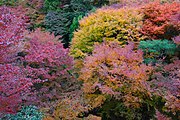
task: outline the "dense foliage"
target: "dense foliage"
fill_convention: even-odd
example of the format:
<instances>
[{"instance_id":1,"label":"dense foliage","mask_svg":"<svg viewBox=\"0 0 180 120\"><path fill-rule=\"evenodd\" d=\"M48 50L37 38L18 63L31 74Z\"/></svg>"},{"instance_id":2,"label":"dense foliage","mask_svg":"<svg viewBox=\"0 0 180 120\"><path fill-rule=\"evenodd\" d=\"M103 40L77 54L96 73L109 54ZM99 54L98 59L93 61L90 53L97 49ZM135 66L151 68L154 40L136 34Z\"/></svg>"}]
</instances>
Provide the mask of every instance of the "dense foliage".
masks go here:
<instances>
[{"instance_id":1,"label":"dense foliage","mask_svg":"<svg viewBox=\"0 0 180 120\"><path fill-rule=\"evenodd\" d=\"M60 10L60 4L61 4L60 0L44 0L44 11L48 12L49 11L56 11Z\"/></svg>"},{"instance_id":2,"label":"dense foliage","mask_svg":"<svg viewBox=\"0 0 180 120\"><path fill-rule=\"evenodd\" d=\"M92 52L94 43L99 42L100 44L103 40L110 41L119 41L120 44L125 44L129 41L132 41L137 42L144 39L145 37L140 33L140 29L142 24L141 19L142 21L142 16L143 15L139 14L138 10L130 8L122 9L100 9L86 17L80 21L80 26L77 32L74 33L74 38L73 36L72 44L70 50L72 56L76 58L83 58Z\"/></svg>"},{"instance_id":3,"label":"dense foliage","mask_svg":"<svg viewBox=\"0 0 180 120\"><path fill-rule=\"evenodd\" d=\"M8 112L9 113L14 113L22 102L23 102L24 94L29 92L29 87L32 86L33 82L30 78L26 78L25 72L26 72L24 69L17 66L15 66L14 59L16 55L17 51L17 49L12 49L13 47L12 46L17 44L22 40L23 36L23 31L25 27L25 21L24 17L18 9L9 8L5 7L0 7L0 12L1 10L0 17L0 45L0 52L1 56L0 61L0 83L1 81L0 88L0 116L4 113Z\"/></svg>"},{"instance_id":4,"label":"dense foliage","mask_svg":"<svg viewBox=\"0 0 180 120\"><path fill-rule=\"evenodd\" d=\"M0 0L0 100L0 120L67 120L135 120L178 120L180 111L180 33L180 13L180 4L178 0Z\"/></svg>"},{"instance_id":5,"label":"dense foliage","mask_svg":"<svg viewBox=\"0 0 180 120\"><path fill-rule=\"evenodd\" d=\"M70 29L71 24L75 24L73 23L73 19L77 19L79 15L80 16L85 16L88 12L89 11L96 7L96 3L93 4L93 2L89 0L71 0L69 1L65 1L60 4L59 5L60 7L57 9L55 8L58 4L58 0L57 2L53 1L49 1L49 3L54 4L55 4L53 9L53 6L51 5L48 6L51 7L52 7L50 11L48 13L45 20L45 25L47 30L51 32L54 32L55 36L60 35L62 36L61 40L62 38L63 43L65 43L65 47L68 47L69 43L71 40L71 36L68 35L73 33L72 29ZM77 25L75 29L74 27L74 30L79 26ZM54 8L56 10L53 10ZM45 0L47 1L49 0Z\"/></svg>"},{"instance_id":6,"label":"dense foliage","mask_svg":"<svg viewBox=\"0 0 180 120\"><path fill-rule=\"evenodd\" d=\"M143 33L151 38L156 39L170 39L175 36L179 34L180 32L178 21L174 21L173 24L171 19L177 14L180 14L178 13L180 10L180 4L176 2L172 3L169 3L161 4L157 2L152 2L154 3L151 3L142 8L142 11L144 15L144 19L142 31Z\"/></svg>"},{"instance_id":7,"label":"dense foliage","mask_svg":"<svg viewBox=\"0 0 180 120\"><path fill-rule=\"evenodd\" d=\"M176 45L176 44L171 41L167 40L149 40L145 41L141 41L139 45L139 49L142 49L144 53L144 62L147 63L156 63L158 60L160 63L160 60L165 62L166 61L167 63L169 59L170 61L170 57L171 59L177 50Z\"/></svg>"},{"instance_id":8,"label":"dense foliage","mask_svg":"<svg viewBox=\"0 0 180 120\"><path fill-rule=\"evenodd\" d=\"M71 73L72 65L72 58L68 56L68 49L63 49L63 44L58 41L58 39L46 32L46 34L38 29L32 33L25 32L25 21L23 15L19 14L18 10L5 7L2 7L1 21L1 27L4 29L1 29L1 47L0 51L2 56L0 62L0 79L1 83L0 88L0 107L1 115L6 112L13 113L17 111L21 105L27 103L36 104L40 106L46 106L50 99L53 99L52 102L57 100L60 93L62 93L63 89L69 88L71 85L70 81L72 77ZM45 101L46 105L43 105ZM48 106L51 106L50 103ZM14 28L10 27L13 26Z\"/></svg>"},{"instance_id":9,"label":"dense foliage","mask_svg":"<svg viewBox=\"0 0 180 120\"><path fill-rule=\"evenodd\" d=\"M95 46L95 47L91 56L86 57L84 62L84 66L82 69L79 79L83 81L84 83L82 88L84 92L84 93L88 94L86 96L90 103L93 108L101 106L106 99L106 95L115 97L115 99L116 99L123 102L125 106L129 107L130 108L137 108L141 106L142 104L143 98L149 99L147 98L151 95L150 94L147 90L146 80L148 80L148 76L151 72L151 67L144 64L141 62L143 61L142 52L138 50L137 52L133 51L133 47L132 43L123 48L122 48L116 43L103 43L103 44Z\"/></svg>"},{"instance_id":10,"label":"dense foliage","mask_svg":"<svg viewBox=\"0 0 180 120\"><path fill-rule=\"evenodd\" d=\"M178 99L179 93L180 71L180 60L176 60L172 63L168 64L164 66L161 65L157 66L156 72L153 75L152 80L151 82L153 87L153 91L156 91L159 95L164 97L167 100L165 105L166 107L167 108L163 110L174 112L173 113L178 116L178 113L180 109L180 106L179 101L180 103L179 97Z\"/></svg>"},{"instance_id":11,"label":"dense foliage","mask_svg":"<svg viewBox=\"0 0 180 120\"><path fill-rule=\"evenodd\" d=\"M8 46L12 44L18 43L22 38L22 34L25 27L25 17L20 10L20 8L18 9L4 7L0 7L1 12L0 13L0 28L1 26L0 33L0 37L1 35L0 41L1 49L3 49L3 48Z\"/></svg>"},{"instance_id":12,"label":"dense foliage","mask_svg":"<svg viewBox=\"0 0 180 120\"><path fill-rule=\"evenodd\" d=\"M43 116L43 114L42 113L38 111L37 107L33 106L25 106L27 107L22 107L20 111L14 115L8 114L4 117L0 120L42 120Z\"/></svg>"},{"instance_id":13,"label":"dense foliage","mask_svg":"<svg viewBox=\"0 0 180 120\"><path fill-rule=\"evenodd\" d=\"M29 71L31 78L36 79L38 78L47 82L43 82L43 84L38 84L33 87L35 87L34 92L36 98L36 102L37 102L39 106L43 106L49 108L49 107L53 107L54 102L56 102L59 98L60 97L62 92L69 89L69 86L71 86L73 76L71 75L72 65L72 57L68 56L68 49L64 49L62 43L58 41L58 38L55 38L54 35L51 35L47 32L43 32L39 29L38 29L32 33L26 35L27 42L24 46L24 51L23 49L22 53L26 54L22 59L23 62L26 67Z\"/></svg>"}]
</instances>

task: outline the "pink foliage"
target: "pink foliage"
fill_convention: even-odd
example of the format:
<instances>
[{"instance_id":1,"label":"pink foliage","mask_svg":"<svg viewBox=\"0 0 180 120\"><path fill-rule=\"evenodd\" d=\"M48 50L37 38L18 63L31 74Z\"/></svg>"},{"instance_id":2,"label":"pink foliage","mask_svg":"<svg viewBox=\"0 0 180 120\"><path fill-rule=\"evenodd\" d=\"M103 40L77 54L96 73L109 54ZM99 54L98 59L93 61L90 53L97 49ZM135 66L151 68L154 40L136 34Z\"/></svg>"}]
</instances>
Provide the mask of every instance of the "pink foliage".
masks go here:
<instances>
[{"instance_id":1,"label":"pink foliage","mask_svg":"<svg viewBox=\"0 0 180 120\"><path fill-rule=\"evenodd\" d=\"M26 18L22 12L20 12L20 8L10 8L3 6L1 7L0 8L0 41L0 55L1 55L0 59L0 63L3 63L8 61L10 61L6 59L15 52L14 50L10 48L11 46L19 43L19 41L21 41L23 37L23 32L25 28L25 24L27 19Z\"/></svg>"},{"instance_id":2,"label":"pink foliage","mask_svg":"<svg viewBox=\"0 0 180 120\"><path fill-rule=\"evenodd\" d=\"M3 7L0 7L0 29L1 27L0 32L0 46L7 46L11 44L17 43L23 38L23 34L22 34L24 30L25 26L25 16L21 15L22 14L18 12L19 9Z\"/></svg>"},{"instance_id":3,"label":"pink foliage","mask_svg":"<svg viewBox=\"0 0 180 120\"><path fill-rule=\"evenodd\" d=\"M171 119L162 114L157 110L156 111L156 116L157 120L171 120Z\"/></svg>"},{"instance_id":4,"label":"pink foliage","mask_svg":"<svg viewBox=\"0 0 180 120\"><path fill-rule=\"evenodd\" d=\"M153 89L155 93L157 93L163 97L167 100L165 105L166 105L167 108L173 112L180 110L180 101L178 97L179 97L180 89L180 60L175 60L173 63L166 65L163 67L161 66L163 69L154 73L154 77L152 82L154 86Z\"/></svg>"},{"instance_id":5,"label":"pink foliage","mask_svg":"<svg viewBox=\"0 0 180 120\"><path fill-rule=\"evenodd\" d=\"M96 92L98 90L103 94L113 95L114 96L118 99L123 99L127 104L125 105L129 105L129 103L135 103L136 106L140 98L139 96L147 95L146 90L148 86L145 81L150 77L148 75L151 71L151 67L144 64L143 63L143 55L142 51L138 50L136 51L135 52L133 42L128 45L124 47L122 47L116 43L111 42L113 43L107 44L109 43L103 43L99 45L96 45L93 52L91 56L86 57L85 61L84 62L84 66L81 71L80 80L83 80L84 84L83 85L83 89L85 93L92 94Z\"/></svg>"},{"instance_id":6,"label":"pink foliage","mask_svg":"<svg viewBox=\"0 0 180 120\"><path fill-rule=\"evenodd\" d=\"M20 106L23 101L23 98L25 101L25 93L26 95L29 91L30 86L32 86L34 82L38 82L38 80L34 80L34 81L31 79L26 77L24 69L17 66L14 66L10 64L6 64L2 65L0 64L0 100L0 113L8 112L9 113L13 113L17 111L18 107L20 107Z\"/></svg>"},{"instance_id":7,"label":"pink foliage","mask_svg":"<svg viewBox=\"0 0 180 120\"><path fill-rule=\"evenodd\" d=\"M174 43L177 43L175 44L180 45L180 35L173 38Z\"/></svg>"},{"instance_id":8,"label":"pink foliage","mask_svg":"<svg viewBox=\"0 0 180 120\"><path fill-rule=\"evenodd\" d=\"M25 44L24 52L27 54L22 60L26 63L26 68L27 68L29 72L29 76L34 79L38 79L39 77L42 81L46 81L41 84L36 86L35 87L33 95L34 94L35 95L38 105L48 107L52 106L51 102L52 103L60 98L62 96L60 95L65 87L68 91L68 88L69 84L73 83L73 76L69 73L72 69L73 63L73 59L68 54L68 49L63 49L63 45L60 41L56 41L59 39L54 37L54 35L51 35L47 32L43 32L39 29L38 29L34 32L26 35L26 37L29 41Z\"/></svg>"},{"instance_id":9,"label":"pink foliage","mask_svg":"<svg viewBox=\"0 0 180 120\"><path fill-rule=\"evenodd\" d=\"M0 116L4 113L9 112L7 113L12 113L16 111L19 106L22 102L24 96L22 95L27 92L28 92L28 88L33 85L31 84L33 83L31 79L26 77L24 73L24 69L17 66L14 66L15 63L10 63L11 59L16 51L12 49L12 45L16 45L22 40L23 36L23 32L25 27L25 20L24 15L20 14L19 9L4 7L0 7L0 56L0 84L0 112ZM6 63L8 62L9 64Z\"/></svg>"},{"instance_id":10,"label":"pink foliage","mask_svg":"<svg viewBox=\"0 0 180 120\"><path fill-rule=\"evenodd\" d=\"M59 97L60 90L65 86L67 86L68 82L72 76L69 73L72 68L72 58L68 56L68 49L63 49L63 44L57 41L58 38L56 38L48 33L41 32L39 29L32 33L28 35L25 31L26 21L26 17L20 12L20 8L16 8L0 7L0 55L1 53L0 62L0 109L1 117L5 113L15 113L22 104L26 104L30 102L32 104L40 98L44 99L48 101L50 99L54 99ZM18 52L26 53L22 56L18 56ZM67 81L67 85L63 85L62 83L66 83ZM21 41L25 39L25 42Z\"/></svg>"},{"instance_id":11,"label":"pink foliage","mask_svg":"<svg viewBox=\"0 0 180 120\"><path fill-rule=\"evenodd\" d=\"M29 39L31 39L27 45L25 51L28 54L25 56L25 60L30 67L31 65L31 70L35 70L37 75L35 76L38 76L38 73L44 73L44 78L51 80L57 79L59 77L63 78L67 72L67 71L72 69L72 57L69 57L68 55L68 51L70 50L63 48L63 44L60 42L55 40L56 38L52 35L46 33L39 30L34 31L36 32L30 34L31 38ZM50 74L48 73L51 72Z\"/></svg>"}]
</instances>

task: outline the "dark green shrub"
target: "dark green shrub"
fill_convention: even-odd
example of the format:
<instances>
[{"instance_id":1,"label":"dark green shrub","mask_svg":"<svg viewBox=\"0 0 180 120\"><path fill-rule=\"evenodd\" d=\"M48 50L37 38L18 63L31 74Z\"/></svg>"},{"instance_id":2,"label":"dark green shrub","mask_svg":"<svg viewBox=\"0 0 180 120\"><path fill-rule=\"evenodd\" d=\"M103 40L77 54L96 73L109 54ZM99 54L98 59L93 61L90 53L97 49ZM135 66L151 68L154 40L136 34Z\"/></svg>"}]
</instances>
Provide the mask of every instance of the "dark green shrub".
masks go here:
<instances>
[{"instance_id":1,"label":"dark green shrub","mask_svg":"<svg viewBox=\"0 0 180 120\"><path fill-rule=\"evenodd\" d=\"M62 0L44 0L44 6L43 10L46 12L51 11L59 11L60 10L60 6L61 2L60 1Z\"/></svg>"},{"instance_id":2,"label":"dark green shrub","mask_svg":"<svg viewBox=\"0 0 180 120\"><path fill-rule=\"evenodd\" d=\"M59 36L63 37L61 39L63 43L65 43L66 46L68 46L69 40L69 28L71 24L71 21L74 17L75 16L70 13L54 12L49 12L46 16L45 20L45 24L46 28L49 32L54 33L55 36L61 35Z\"/></svg>"},{"instance_id":3,"label":"dark green shrub","mask_svg":"<svg viewBox=\"0 0 180 120\"><path fill-rule=\"evenodd\" d=\"M159 61L160 60L162 60L168 62L172 57L175 53L177 49L176 46L177 45L172 42L174 41L170 41L165 39L166 40L154 40L140 41L139 48L140 50L141 48L144 53L144 62L147 63L151 63L149 62L155 63Z\"/></svg>"},{"instance_id":4,"label":"dark green shrub","mask_svg":"<svg viewBox=\"0 0 180 120\"><path fill-rule=\"evenodd\" d=\"M81 15L77 17L74 17L71 25L70 26L69 32L71 33L69 35L70 43L73 37L73 32L78 28L79 24L79 20L82 19L83 15Z\"/></svg>"},{"instance_id":5,"label":"dark green shrub","mask_svg":"<svg viewBox=\"0 0 180 120\"><path fill-rule=\"evenodd\" d=\"M46 16L45 21L45 25L47 30L54 33L56 35L54 36L60 35L62 36L62 40L64 44L65 42L65 47L68 47L69 43L70 42L73 35L74 30L79 27L78 20L84 16L92 10L99 6L103 5L106 2L101 2L101 4L95 1L87 0L71 0L69 1L65 1L60 4L58 10L54 8L50 11L48 13ZM50 9L49 9L46 11L50 10Z\"/></svg>"},{"instance_id":6,"label":"dark green shrub","mask_svg":"<svg viewBox=\"0 0 180 120\"><path fill-rule=\"evenodd\" d=\"M143 106L139 108L130 108L124 105L122 101L118 101L113 99L109 99L108 101L107 99L100 109L99 108L97 114L101 116L103 120L149 120L154 118L155 112L155 104L157 104L155 100L154 102L155 99L149 100L144 101Z\"/></svg>"},{"instance_id":7,"label":"dark green shrub","mask_svg":"<svg viewBox=\"0 0 180 120\"><path fill-rule=\"evenodd\" d=\"M77 17L80 16L84 16L85 14L86 13L93 8L93 7L86 3L82 2L82 0L79 1L75 0L71 0L70 4L64 6L61 11L52 11L47 13L45 20L46 29L51 32L53 32L55 36L59 35L62 36L62 40L65 45L65 47L68 47L69 41L70 43L70 38L69 34L73 33L72 28L72 26L70 31L70 29L71 23L72 25L73 19L79 18ZM78 24L76 27L77 28Z\"/></svg>"},{"instance_id":8,"label":"dark green shrub","mask_svg":"<svg viewBox=\"0 0 180 120\"><path fill-rule=\"evenodd\" d=\"M3 5L13 6L17 4L17 2L21 1L19 0L0 0L0 6Z\"/></svg>"}]
</instances>

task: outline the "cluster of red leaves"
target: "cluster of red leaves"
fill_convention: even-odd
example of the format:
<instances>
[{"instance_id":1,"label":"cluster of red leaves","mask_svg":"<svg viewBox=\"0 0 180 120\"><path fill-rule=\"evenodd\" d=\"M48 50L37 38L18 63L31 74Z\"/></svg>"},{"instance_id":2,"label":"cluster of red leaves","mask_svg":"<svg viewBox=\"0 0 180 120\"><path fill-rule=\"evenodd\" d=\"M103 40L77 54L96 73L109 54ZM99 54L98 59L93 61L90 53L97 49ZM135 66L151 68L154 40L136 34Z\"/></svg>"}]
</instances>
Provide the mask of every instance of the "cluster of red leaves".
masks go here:
<instances>
[{"instance_id":1,"label":"cluster of red leaves","mask_svg":"<svg viewBox=\"0 0 180 120\"><path fill-rule=\"evenodd\" d=\"M132 43L131 43L123 48L119 45L116 43L104 43L100 45L96 45L93 52L91 56L86 57L85 61L84 62L84 66L81 71L81 74L79 79L84 81L83 88L84 92L89 94L93 94L99 91L103 94L113 95L114 96L118 99L122 99L128 107L129 106L139 106L140 100L143 96L148 96L149 93L146 92L147 87L146 80L148 79L148 75L151 71L151 67L146 65L142 63L143 61L143 55L142 51L139 50L135 51L133 49L134 47Z\"/></svg>"},{"instance_id":2,"label":"cluster of red leaves","mask_svg":"<svg viewBox=\"0 0 180 120\"><path fill-rule=\"evenodd\" d=\"M180 28L179 30L179 25L177 20L171 20L177 15L180 10L180 4L177 2L161 4L158 2L155 2L148 4L143 7L142 6L142 11L144 15L144 20L142 29L142 33L148 36L153 39L169 39L179 34Z\"/></svg>"}]
</instances>

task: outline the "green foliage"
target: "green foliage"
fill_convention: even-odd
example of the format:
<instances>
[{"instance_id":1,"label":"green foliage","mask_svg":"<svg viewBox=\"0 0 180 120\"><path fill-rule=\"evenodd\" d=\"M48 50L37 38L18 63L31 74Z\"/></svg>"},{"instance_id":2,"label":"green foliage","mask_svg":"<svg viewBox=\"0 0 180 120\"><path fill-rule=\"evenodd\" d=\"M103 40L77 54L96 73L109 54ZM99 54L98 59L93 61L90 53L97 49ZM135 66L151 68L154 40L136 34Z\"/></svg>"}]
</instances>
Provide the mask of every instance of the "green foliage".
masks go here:
<instances>
[{"instance_id":1,"label":"green foliage","mask_svg":"<svg viewBox=\"0 0 180 120\"><path fill-rule=\"evenodd\" d=\"M45 12L52 11L59 11L60 9L60 2L61 4L60 0L44 0L44 8L43 8Z\"/></svg>"},{"instance_id":2,"label":"green foliage","mask_svg":"<svg viewBox=\"0 0 180 120\"><path fill-rule=\"evenodd\" d=\"M73 34L72 36L73 30L75 30L78 26L78 21L81 17L85 16L88 12L93 12L90 10L94 10L98 5L95 3L89 0L70 0L70 1L62 3L59 5L61 6L59 10L49 11L45 19L45 23L46 27L47 30L54 33L56 35L54 36L60 35L62 36L62 40L64 44L65 42L65 47L68 47L70 41L71 41Z\"/></svg>"},{"instance_id":3,"label":"green foliage","mask_svg":"<svg viewBox=\"0 0 180 120\"><path fill-rule=\"evenodd\" d=\"M96 11L97 12L91 14L87 17L84 17L80 22L80 26L78 31L74 32L74 36L72 40L71 47L70 51L72 56L75 58L83 58L92 52L94 43L100 43L104 41L102 40L111 41L117 41L122 45L127 44L128 41L132 41L137 42L144 39L145 37L140 32L142 17L142 16L138 11L137 9L132 8L129 8L125 9L100 9Z\"/></svg>"},{"instance_id":4,"label":"green foliage","mask_svg":"<svg viewBox=\"0 0 180 120\"><path fill-rule=\"evenodd\" d=\"M80 21L83 17L83 15L81 15L77 17L74 17L71 25L70 26L69 32L70 31L69 35L70 43L73 37L73 33L79 26L79 19Z\"/></svg>"},{"instance_id":5,"label":"green foliage","mask_svg":"<svg viewBox=\"0 0 180 120\"><path fill-rule=\"evenodd\" d=\"M53 32L55 36L59 35L63 37L61 38L63 42L64 44L65 42L65 47L68 47L69 42L71 38L71 36L69 36L74 28L70 27L73 21L73 19L79 19L78 16L84 16L87 12L93 8L92 6L87 3L77 0L71 0L69 4L65 5L64 6L61 11L52 11L47 13L45 20L46 29L51 32Z\"/></svg>"},{"instance_id":6,"label":"green foliage","mask_svg":"<svg viewBox=\"0 0 180 120\"><path fill-rule=\"evenodd\" d=\"M150 99L148 98L144 98L142 102L142 106L139 108L130 108L124 105L123 101L114 99L114 98L109 97L100 108L96 108L96 114L101 116L103 120L116 120L114 119L121 120L146 120L155 119L155 114L156 110L160 111L160 112L169 117L175 118L173 117L175 116L171 113L166 112L163 110L165 106L165 99L161 98L163 97L153 95ZM177 117L176 118L177 120Z\"/></svg>"},{"instance_id":7,"label":"green foliage","mask_svg":"<svg viewBox=\"0 0 180 120\"><path fill-rule=\"evenodd\" d=\"M42 120L43 116L43 113L39 112L37 108L38 107L32 106L25 106L27 107L22 107L22 109L16 114L15 115L9 114L2 118L1 120Z\"/></svg>"},{"instance_id":8,"label":"green foliage","mask_svg":"<svg viewBox=\"0 0 180 120\"><path fill-rule=\"evenodd\" d=\"M18 1L21 1L19 0L0 0L0 6L3 5L7 5L12 6L16 5Z\"/></svg>"},{"instance_id":9,"label":"green foliage","mask_svg":"<svg viewBox=\"0 0 180 120\"><path fill-rule=\"evenodd\" d=\"M118 118L120 119L133 120L135 119L140 120L141 116L140 113L136 112L138 111L135 112L135 109L131 109L126 107L123 103L123 102L118 101L110 99L111 100L107 100L102 106L99 111L101 116L102 116L103 119L109 119L107 120L114 119L118 119Z\"/></svg>"},{"instance_id":10,"label":"green foliage","mask_svg":"<svg viewBox=\"0 0 180 120\"><path fill-rule=\"evenodd\" d=\"M155 63L159 61L157 60L163 60L161 59L169 60L169 58L173 56L175 53L177 49L176 46L177 45L172 42L174 41L170 41L165 39L166 40L153 40L141 41L139 45L139 49L142 49L144 53L144 62L147 63L151 63L149 62Z\"/></svg>"},{"instance_id":11,"label":"green foliage","mask_svg":"<svg viewBox=\"0 0 180 120\"><path fill-rule=\"evenodd\" d=\"M75 16L70 13L54 12L50 12L46 15L45 22L46 28L49 32L53 32L55 36L59 36L58 35L62 36L61 40L63 40L61 41L67 45L69 41L68 37L69 31L69 26L71 25L71 21L74 17Z\"/></svg>"},{"instance_id":12,"label":"green foliage","mask_svg":"<svg viewBox=\"0 0 180 120\"><path fill-rule=\"evenodd\" d=\"M146 103L144 102L142 107L140 108L128 108L127 105L126 107L122 101L118 101L113 99L108 99L110 100L106 100L105 102L99 110L98 113L99 114L101 115L103 119L108 120L116 119L121 120L148 120L152 118L154 118L155 110L154 106L153 106L148 103ZM152 99L151 102L153 102Z\"/></svg>"}]
</instances>

